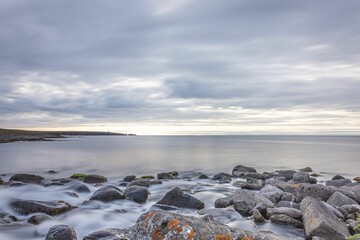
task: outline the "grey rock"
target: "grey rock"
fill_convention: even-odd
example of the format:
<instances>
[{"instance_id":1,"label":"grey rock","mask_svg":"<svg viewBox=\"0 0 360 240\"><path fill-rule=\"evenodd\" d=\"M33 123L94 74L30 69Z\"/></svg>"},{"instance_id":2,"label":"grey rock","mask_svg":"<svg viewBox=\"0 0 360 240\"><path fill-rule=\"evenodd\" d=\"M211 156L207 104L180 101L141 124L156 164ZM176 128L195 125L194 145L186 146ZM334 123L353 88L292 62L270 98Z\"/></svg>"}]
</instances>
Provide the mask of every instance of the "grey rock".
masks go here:
<instances>
[{"instance_id":1,"label":"grey rock","mask_svg":"<svg viewBox=\"0 0 360 240\"><path fill-rule=\"evenodd\" d=\"M342 213L342 212L338 210L338 209L331 205L326 202L322 202L322 204L323 204L327 207L329 211L333 213L337 217L343 220L345 220L345 216Z\"/></svg>"},{"instance_id":2,"label":"grey rock","mask_svg":"<svg viewBox=\"0 0 360 240\"><path fill-rule=\"evenodd\" d=\"M130 182L134 180L136 180L136 176L134 175L128 175L130 176L126 176L123 180L123 182Z\"/></svg>"},{"instance_id":3,"label":"grey rock","mask_svg":"<svg viewBox=\"0 0 360 240\"><path fill-rule=\"evenodd\" d=\"M52 217L46 214L42 213L37 213L35 214L29 218L27 222L34 225L38 225L46 221L54 219Z\"/></svg>"},{"instance_id":4,"label":"grey rock","mask_svg":"<svg viewBox=\"0 0 360 240\"><path fill-rule=\"evenodd\" d=\"M232 179L232 175L225 173L220 173L215 175L210 179L214 180L218 180L221 183L230 183Z\"/></svg>"},{"instance_id":5,"label":"grey rock","mask_svg":"<svg viewBox=\"0 0 360 240\"><path fill-rule=\"evenodd\" d=\"M56 225L52 227L51 227L48 232L46 237L45 240L77 240L77 236L75 231L71 226L65 225Z\"/></svg>"},{"instance_id":6,"label":"grey rock","mask_svg":"<svg viewBox=\"0 0 360 240\"><path fill-rule=\"evenodd\" d=\"M289 201L281 201L275 206L280 207L294 208L300 210L300 204L298 203L293 202Z\"/></svg>"},{"instance_id":7,"label":"grey rock","mask_svg":"<svg viewBox=\"0 0 360 240\"><path fill-rule=\"evenodd\" d=\"M232 184L236 187L238 187L243 189L254 190L261 190L264 186L264 181L262 180L258 180L258 183L252 183L240 181L237 181Z\"/></svg>"},{"instance_id":8,"label":"grey rock","mask_svg":"<svg viewBox=\"0 0 360 240\"><path fill-rule=\"evenodd\" d=\"M121 190L114 186L109 185L105 185L107 186L104 186L95 191L91 197L90 200L95 200L99 201L106 202L123 199L125 198Z\"/></svg>"},{"instance_id":9,"label":"grey rock","mask_svg":"<svg viewBox=\"0 0 360 240\"><path fill-rule=\"evenodd\" d=\"M231 199L227 198L220 198L216 200L214 204L215 206L215 208L226 208L231 205Z\"/></svg>"},{"instance_id":10,"label":"grey rock","mask_svg":"<svg viewBox=\"0 0 360 240\"><path fill-rule=\"evenodd\" d=\"M303 224L302 222L292 218L287 215L283 214L275 214L270 217L270 220L271 222L286 225L291 225L295 227L296 228L303 228Z\"/></svg>"},{"instance_id":11,"label":"grey rock","mask_svg":"<svg viewBox=\"0 0 360 240\"><path fill-rule=\"evenodd\" d=\"M260 194L247 190L246 190L241 189L236 191L233 195L229 196L233 201L235 210L239 212L240 214L245 215L249 215L251 210L257 205L257 204L262 203L267 207L269 208L274 207L274 204L268 199Z\"/></svg>"},{"instance_id":12,"label":"grey rock","mask_svg":"<svg viewBox=\"0 0 360 240\"><path fill-rule=\"evenodd\" d=\"M147 200L149 193L148 189L146 187L136 186L131 186L125 189L124 194L125 198L130 199L138 203L143 203Z\"/></svg>"},{"instance_id":13,"label":"grey rock","mask_svg":"<svg viewBox=\"0 0 360 240\"><path fill-rule=\"evenodd\" d=\"M336 175L330 180L335 180L344 179L346 178L340 175Z\"/></svg>"},{"instance_id":14,"label":"grey rock","mask_svg":"<svg viewBox=\"0 0 360 240\"><path fill-rule=\"evenodd\" d=\"M339 192L334 192L328 200L327 203L333 206L337 207L341 207L345 205L358 204L354 200Z\"/></svg>"},{"instance_id":15,"label":"grey rock","mask_svg":"<svg viewBox=\"0 0 360 240\"><path fill-rule=\"evenodd\" d=\"M197 178L200 179L207 179L210 177L206 176L208 175L202 174Z\"/></svg>"},{"instance_id":16,"label":"grey rock","mask_svg":"<svg viewBox=\"0 0 360 240\"><path fill-rule=\"evenodd\" d=\"M265 180L265 183L276 187L282 190L282 191L291 193L295 195L297 195L298 192L301 185L297 184L291 184L282 180L280 180L276 178L271 178L273 179L269 179Z\"/></svg>"},{"instance_id":17,"label":"grey rock","mask_svg":"<svg viewBox=\"0 0 360 240\"><path fill-rule=\"evenodd\" d=\"M342 208L350 214L360 214L360 206L357 204L352 204L350 205L343 205Z\"/></svg>"},{"instance_id":18,"label":"grey rock","mask_svg":"<svg viewBox=\"0 0 360 240\"><path fill-rule=\"evenodd\" d=\"M83 240L130 240L129 236L130 237L133 233L133 229L132 228L122 229L108 228L110 229L107 229L96 231L84 237Z\"/></svg>"},{"instance_id":19,"label":"grey rock","mask_svg":"<svg viewBox=\"0 0 360 240\"><path fill-rule=\"evenodd\" d=\"M326 186L332 186L339 187L349 184L350 184L353 182L349 179L335 179L337 180L332 180L326 181Z\"/></svg>"},{"instance_id":20,"label":"grey rock","mask_svg":"<svg viewBox=\"0 0 360 240\"><path fill-rule=\"evenodd\" d=\"M282 196L281 197L281 201L287 201L294 202L296 200L296 196L294 194L286 192L283 192Z\"/></svg>"},{"instance_id":21,"label":"grey rock","mask_svg":"<svg viewBox=\"0 0 360 240\"><path fill-rule=\"evenodd\" d=\"M233 174L234 177L238 177L248 179L253 179L264 180L268 178L268 175L260 173L254 172L246 172L234 171Z\"/></svg>"},{"instance_id":22,"label":"grey rock","mask_svg":"<svg viewBox=\"0 0 360 240\"><path fill-rule=\"evenodd\" d=\"M269 184L267 184L260 190L259 194L260 194L269 199L271 202L276 203L280 201L283 194L283 191L277 187Z\"/></svg>"},{"instance_id":23,"label":"grey rock","mask_svg":"<svg viewBox=\"0 0 360 240\"><path fill-rule=\"evenodd\" d=\"M156 203L160 204L173 206L181 208L184 208L201 209L205 207L203 202L202 202L196 198L184 193L182 190L176 187L167 193L165 195L161 200Z\"/></svg>"},{"instance_id":24,"label":"grey rock","mask_svg":"<svg viewBox=\"0 0 360 240\"><path fill-rule=\"evenodd\" d=\"M308 172L300 171L301 172L297 172L293 174L293 181L297 183L308 183L310 181L310 177Z\"/></svg>"},{"instance_id":25,"label":"grey rock","mask_svg":"<svg viewBox=\"0 0 360 240\"><path fill-rule=\"evenodd\" d=\"M313 172L312 168L308 167L305 167L305 168L300 169L300 171L307 172Z\"/></svg>"},{"instance_id":26,"label":"grey rock","mask_svg":"<svg viewBox=\"0 0 360 240\"><path fill-rule=\"evenodd\" d=\"M46 201L25 200L17 200L13 202L12 201L11 205L14 209L15 210L20 213L25 215L33 213L44 213L51 216L66 212L74 208L68 203L64 201L50 201L44 202Z\"/></svg>"},{"instance_id":27,"label":"grey rock","mask_svg":"<svg viewBox=\"0 0 360 240\"><path fill-rule=\"evenodd\" d=\"M0 225L3 224L11 223L17 221L18 219L16 217L5 212L0 211Z\"/></svg>"},{"instance_id":28,"label":"grey rock","mask_svg":"<svg viewBox=\"0 0 360 240\"><path fill-rule=\"evenodd\" d=\"M160 179L174 179L174 176L172 174L168 173L164 173L166 172L157 174L157 178Z\"/></svg>"},{"instance_id":29,"label":"grey rock","mask_svg":"<svg viewBox=\"0 0 360 240\"><path fill-rule=\"evenodd\" d=\"M319 184L301 184L301 186L298 193L298 201L300 202L305 198L307 197L318 198L324 201L327 201L333 193L333 191L329 188L323 185Z\"/></svg>"},{"instance_id":30,"label":"grey rock","mask_svg":"<svg viewBox=\"0 0 360 240\"><path fill-rule=\"evenodd\" d=\"M249 167L242 165L238 165L234 167L232 172L246 172L244 173L251 172L255 173L257 172L255 168L251 167Z\"/></svg>"},{"instance_id":31,"label":"grey rock","mask_svg":"<svg viewBox=\"0 0 360 240\"><path fill-rule=\"evenodd\" d=\"M138 180L134 180L130 182L128 186L130 187L131 186L137 186L150 187L150 182L149 180L139 179Z\"/></svg>"},{"instance_id":32,"label":"grey rock","mask_svg":"<svg viewBox=\"0 0 360 240\"><path fill-rule=\"evenodd\" d=\"M74 180L70 182L65 185L67 190L72 190L79 193L89 193L91 192L88 186L85 184L79 181L75 180Z\"/></svg>"},{"instance_id":33,"label":"grey rock","mask_svg":"<svg viewBox=\"0 0 360 240\"><path fill-rule=\"evenodd\" d=\"M284 177L286 181L290 181L289 180L293 179L293 175L297 172L293 170L280 170L278 173L278 177Z\"/></svg>"},{"instance_id":34,"label":"grey rock","mask_svg":"<svg viewBox=\"0 0 360 240\"><path fill-rule=\"evenodd\" d=\"M347 227L345 223L340 220L321 202L311 197L306 197L301 203L301 211L303 215L303 220L305 231L306 237L309 238L316 236L331 240L344 239L350 235Z\"/></svg>"},{"instance_id":35,"label":"grey rock","mask_svg":"<svg viewBox=\"0 0 360 240\"><path fill-rule=\"evenodd\" d=\"M283 214L295 219L300 220L302 219L302 214L300 210L294 208L280 207L278 208L271 208L267 209L267 214L270 216L278 214Z\"/></svg>"},{"instance_id":36,"label":"grey rock","mask_svg":"<svg viewBox=\"0 0 360 240\"><path fill-rule=\"evenodd\" d=\"M265 219L262 215L259 210L255 209L253 212L253 217L255 222L264 222L265 220Z\"/></svg>"},{"instance_id":37,"label":"grey rock","mask_svg":"<svg viewBox=\"0 0 360 240\"><path fill-rule=\"evenodd\" d=\"M41 182L44 178L40 176L31 174L17 174L13 176L8 180L11 181L17 181L21 182L26 183L40 184Z\"/></svg>"},{"instance_id":38,"label":"grey rock","mask_svg":"<svg viewBox=\"0 0 360 240\"><path fill-rule=\"evenodd\" d=\"M96 175L92 174L94 175L89 175L85 176L84 181L86 183L94 184L95 183L102 183L107 182L107 178L103 176L99 175Z\"/></svg>"},{"instance_id":39,"label":"grey rock","mask_svg":"<svg viewBox=\"0 0 360 240\"><path fill-rule=\"evenodd\" d=\"M312 177L309 178L309 183L312 184L317 184L317 179Z\"/></svg>"}]
</instances>

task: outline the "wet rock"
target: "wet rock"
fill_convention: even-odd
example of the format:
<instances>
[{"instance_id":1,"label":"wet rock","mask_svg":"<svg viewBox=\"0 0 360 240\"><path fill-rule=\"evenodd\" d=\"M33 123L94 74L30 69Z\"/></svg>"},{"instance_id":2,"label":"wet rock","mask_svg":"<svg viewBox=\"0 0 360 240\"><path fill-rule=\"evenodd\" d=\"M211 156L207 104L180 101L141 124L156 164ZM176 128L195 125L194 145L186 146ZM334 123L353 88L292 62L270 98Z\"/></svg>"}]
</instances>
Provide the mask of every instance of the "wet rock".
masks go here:
<instances>
[{"instance_id":1,"label":"wet rock","mask_svg":"<svg viewBox=\"0 0 360 240\"><path fill-rule=\"evenodd\" d=\"M347 227L345 223L340 220L321 202L311 197L306 197L301 203L301 211L303 215L303 220L305 231L306 237L309 238L316 236L331 240L344 239L350 235Z\"/></svg>"},{"instance_id":2,"label":"wet rock","mask_svg":"<svg viewBox=\"0 0 360 240\"><path fill-rule=\"evenodd\" d=\"M149 193L148 189L146 187L136 186L131 186L125 189L124 194L125 198L130 199L138 203L142 203L146 202L148 197Z\"/></svg>"},{"instance_id":3,"label":"wet rock","mask_svg":"<svg viewBox=\"0 0 360 240\"><path fill-rule=\"evenodd\" d=\"M294 208L300 210L300 204L298 203L293 202L289 201L281 201L276 205L278 208L281 207Z\"/></svg>"},{"instance_id":4,"label":"wet rock","mask_svg":"<svg viewBox=\"0 0 360 240\"><path fill-rule=\"evenodd\" d=\"M71 192L67 191L66 193L65 191L65 194L71 197L75 198L79 198L79 195L77 193L73 192Z\"/></svg>"},{"instance_id":5,"label":"wet rock","mask_svg":"<svg viewBox=\"0 0 360 240\"><path fill-rule=\"evenodd\" d=\"M197 178L200 179L207 179L210 177L206 176L208 175L202 174Z\"/></svg>"},{"instance_id":6,"label":"wet rock","mask_svg":"<svg viewBox=\"0 0 360 240\"><path fill-rule=\"evenodd\" d=\"M233 183L234 186L237 187L244 189L253 190L261 190L264 186L265 184L263 180L255 180L257 181L248 182L238 181Z\"/></svg>"},{"instance_id":7,"label":"wet rock","mask_svg":"<svg viewBox=\"0 0 360 240\"><path fill-rule=\"evenodd\" d=\"M284 179L287 181L288 181L292 179L293 179L293 177L296 172L297 171L291 170L281 170L279 171L277 176L280 177L286 178Z\"/></svg>"},{"instance_id":8,"label":"wet rock","mask_svg":"<svg viewBox=\"0 0 360 240\"><path fill-rule=\"evenodd\" d=\"M354 181L359 182L360 182L360 176L358 177L353 178Z\"/></svg>"},{"instance_id":9,"label":"wet rock","mask_svg":"<svg viewBox=\"0 0 360 240\"><path fill-rule=\"evenodd\" d=\"M203 202L202 202L196 198L184 193L182 190L177 187L166 193L164 197L159 201L156 203L159 204L168 205L177 207L182 208L186 208L201 209L205 207Z\"/></svg>"},{"instance_id":10,"label":"wet rock","mask_svg":"<svg viewBox=\"0 0 360 240\"><path fill-rule=\"evenodd\" d=\"M301 186L300 184L291 184L289 183L278 179L272 178L273 179L269 179L265 180L265 183L276 187L285 192L287 192L291 193L295 195L297 195L298 192Z\"/></svg>"},{"instance_id":11,"label":"wet rock","mask_svg":"<svg viewBox=\"0 0 360 240\"><path fill-rule=\"evenodd\" d=\"M175 176L168 172L163 172L165 173L161 173L157 174L157 178L160 179L174 179L175 177Z\"/></svg>"},{"instance_id":12,"label":"wet rock","mask_svg":"<svg viewBox=\"0 0 360 240\"><path fill-rule=\"evenodd\" d=\"M83 182L92 184L97 183L102 183L107 182L107 178L103 176L99 175L86 175Z\"/></svg>"},{"instance_id":13,"label":"wet rock","mask_svg":"<svg viewBox=\"0 0 360 240\"><path fill-rule=\"evenodd\" d=\"M221 183L230 183L232 179L232 175L225 173L221 173L214 175L212 178L212 180L217 180Z\"/></svg>"},{"instance_id":14,"label":"wet rock","mask_svg":"<svg viewBox=\"0 0 360 240\"><path fill-rule=\"evenodd\" d=\"M11 223L17 221L17 218L16 217L5 212L0 211L0 225L2 224L6 224Z\"/></svg>"},{"instance_id":15,"label":"wet rock","mask_svg":"<svg viewBox=\"0 0 360 240\"><path fill-rule=\"evenodd\" d=\"M82 173L75 173L69 177L72 179L77 179L83 181L87 175Z\"/></svg>"},{"instance_id":16,"label":"wet rock","mask_svg":"<svg viewBox=\"0 0 360 240\"><path fill-rule=\"evenodd\" d=\"M46 237L45 240L77 240L77 236L75 231L71 226L65 225L56 225L52 227L51 227L48 232Z\"/></svg>"},{"instance_id":17,"label":"wet rock","mask_svg":"<svg viewBox=\"0 0 360 240\"><path fill-rule=\"evenodd\" d=\"M356 204L352 204L350 205L343 205L342 208L350 214L360 214L360 205Z\"/></svg>"},{"instance_id":18,"label":"wet rock","mask_svg":"<svg viewBox=\"0 0 360 240\"><path fill-rule=\"evenodd\" d=\"M89 193L91 192L88 186L85 184L76 180L74 180L66 184L66 189L68 190L72 190L79 193Z\"/></svg>"},{"instance_id":19,"label":"wet rock","mask_svg":"<svg viewBox=\"0 0 360 240\"><path fill-rule=\"evenodd\" d=\"M48 173L51 174L57 174L58 172L53 170L49 170Z\"/></svg>"},{"instance_id":20,"label":"wet rock","mask_svg":"<svg viewBox=\"0 0 360 240\"><path fill-rule=\"evenodd\" d=\"M345 216L343 215L341 211L338 210L338 209L331 205L326 202L322 202L322 205L323 203L325 207L326 206L330 212L331 212L339 218L345 220Z\"/></svg>"},{"instance_id":21,"label":"wet rock","mask_svg":"<svg viewBox=\"0 0 360 240\"><path fill-rule=\"evenodd\" d=\"M310 181L310 177L308 172L300 171L301 172L297 172L293 174L293 181L297 183L308 183Z\"/></svg>"},{"instance_id":22,"label":"wet rock","mask_svg":"<svg viewBox=\"0 0 360 240\"><path fill-rule=\"evenodd\" d=\"M130 237L133 233L133 232L132 228L125 229L121 229L109 228L111 229L106 229L97 231L90 234L84 237L83 240L130 240L129 235Z\"/></svg>"},{"instance_id":23,"label":"wet rock","mask_svg":"<svg viewBox=\"0 0 360 240\"><path fill-rule=\"evenodd\" d=\"M337 207L341 207L345 205L358 204L354 200L346 196L340 192L334 192L328 200L327 203L333 206Z\"/></svg>"},{"instance_id":24,"label":"wet rock","mask_svg":"<svg viewBox=\"0 0 360 240\"><path fill-rule=\"evenodd\" d=\"M140 179L147 179L148 180L155 179L155 177L154 176L146 175L145 176L141 176Z\"/></svg>"},{"instance_id":25,"label":"wet rock","mask_svg":"<svg viewBox=\"0 0 360 240\"><path fill-rule=\"evenodd\" d=\"M0 177L0 185L3 185L4 183L4 182Z\"/></svg>"},{"instance_id":26,"label":"wet rock","mask_svg":"<svg viewBox=\"0 0 360 240\"><path fill-rule=\"evenodd\" d=\"M236 177L238 177L248 179L254 179L263 180L267 179L269 175L264 174L255 172L243 172L235 171L234 173L233 171L233 176Z\"/></svg>"},{"instance_id":27,"label":"wet rock","mask_svg":"<svg viewBox=\"0 0 360 240\"><path fill-rule=\"evenodd\" d=\"M126 176L123 180L123 182L130 182L134 180L136 180L136 176L134 175L128 175L130 176Z\"/></svg>"},{"instance_id":28,"label":"wet rock","mask_svg":"<svg viewBox=\"0 0 360 240\"><path fill-rule=\"evenodd\" d=\"M294 194L286 192L283 192L282 196L281 197L281 201L287 201L294 202L296 200L296 196Z\"/></svg>"},{"instance_id":29,"label":"wet rock","mask_svg":"<svg viewBox=\"0 0 360 240\"><path fill-rule=\"evenodd\" d=\"M134 230L134 234L131 239L193 239L191 240L210 239L226 240L237 239L241 239L247 235L242 231L233 229L223 225L219 225L212 222L208 222L203 220L185 216L178 214L159 210L157 211L151 211L141 215L136 224Z\"/></svg>"},{"instance_id":30,"label":"wet rock","mask_svg":"<svg viewBox=\"0 0 360 240\"><path fill-rule=\"evenodd\" d=\"M259 194L260 194L270 200L271 202L276 203L280 201L283 194L283 191L280 189L276 187L269 184L265 185L260 191Z\"/></svg>"},{"instance_id":31,"label":"wet rock","mask_svg":"<svg viewBox=\"0 0 360 240\"><path fill-rule=\"evenodd\" d=\"M235 210L239 212L240 214L245 215L249 215L249 213L256 205L261 203L265 205L265 206L269 208L274 207L273 203L268 199L260 194L247 190L246 190L241 189L236 191L233 195L229 196L230 199L233 199L233 202Z\"/></svg>"},{"instance_id":32,"label":"wet rock","mask_svg":"<svg viewBox=\"0 0 360 240\"><path fill-rule=\"evenodd\" d=\"M66 212L74 208L68 203L64 201L46 201L24 200L17 200L13 202L12 201L11 205L14 209L15 210L20 213L25 215L33 213L43 213L51 216Z\"/></svg>"},{"instance_id":33,"label":"wet rock","mask_svg":"<svg viewBox=\"0 0 360 240\"><path fill-rule=\"evenodd\" d=\"M312 184L317 184L317 179L316 179L312 177L309 178L309 183Z\"/></svg>"},{"instance_id":34,"label":"wet rock","mask_svg":"<svg viewBox=\"0 0 360 240\"><path fill-rule=\"evenodd\" d=\"M90 200L95 200L99 201L106 202L123 199L125 198L121 190L114 186L109 185L105 185L107 186L104 186L95 191L93 195L91 196Z\"/></svg>"},{"instance_id":35,"label":"wet rock","mask_svg":"<svg viewBox=\"0 0 360 240\"><path fill-rule=\"evenodd\" d=\"M301 220L302 218L302 214L300 210L293 208L284 207L281 207L277 208L271 208L267 209L267 214L270 216L277 214L283 214L295 219Z\"/></svg>"},{"instance_id":36,"label":"wet rock","mask_svg":"<svg viewBox=\"0 0 360 240\"><path fill-rule=\"evenodd\" d=\"M308 172L313 172L312 168L308 167L306 167L301 169L299 170L301 171L306 172L310 173Z\"/></svg>"},{"instance_id":37,"label":"wet rock","mask_svg":"<svg viewBox=\"0 0 360 240\"><path fill-rule=\"evenodd\" d=\"M295 227L296 228L303 228L303 224L302 222L292 218L287 215L283 214L275 214L270 217L270 220L271 222L286 225L291 225Z\"/></svg>"},{"instance_id":38,"label":"wet rock","mask_svg":"<svg viewBox=\"0 0 360 240\"><path fill-rule=\"evenodd\" d=\"M216 200L214 204L215 206L215 208L226 208L231 205L231 199L227 198L220 198Z\"/></svg>"},{"instance_id":39,"label":"wet rock","mask_svg":"<svg viewBox=\"0 0 360 240\"><path fill-rule=\"evenodd\" d=\"M244 173L251 172L255 173L257 172L255 168L251 167L249 167L242 165L238 165L234 167L232 171L233 173L236 172L246 172Z\"/></svg>"},{"instance_id":40,"label":"wet rock","mask_svg":"<svg viewBox=\"0 0 360 240\"><path fill-rule=\"evenodd\" d=\"M265 220L265 219L262 215L259 210L255 209L253 212L253 217L255 222L264 222Z\"/></svg>"},{"instance_id":41,"label":"wet rock","mask_svg":"<svg viewBox=\"0 0 360 240\"><path fill-rule=\"evenodd\" d=\"M41 182L44 178L40 176L31 174L17 174L13 176L8 180L11 181L17 181L25 183L40 184Z\"/></svg>"},{"instance_id":42,"label":"wet rock","mask_svg":"<svg viewBox=\"0 0 360 240\"><path fill-rule=\"evenodd\" d=\"M346 178L340 175L336 175L330 180L335 180L344 179Z\"/></svg>"},{"instance_id":43,"label":"wet rock","mask_svg":"<svg viewBox=\"0 0 360 240\"><path fill-rule=\"evenodd\" d=\"M22 182L8 182L10 183L9 187L19 187L27 185L26 184Z\"/></svg>"},{"instance_id":44,"label":"wet rock","mask_svg":"<svg viewBox=\"0 0 360 240\"><path fill-rule=\"evenodd\" d=\"M299 190L298 195L298 201L301 202L304 198L309 197L322 199L323 201L327 201L333 193L333 191L327 187L323 185L319 184L302 184Z\"/></svg>"},{"instance_id":45,"label":"wet rock","mask_svg":"<svg viewBox=\"0 0 360 240\"><path fill-rule=\"evenodd\" d=\"M48 220L51 220L54 219L50 216L46 214L41 213L37 213L35 214L29 218L27 222L34 225L38 225Z\"/></svg>"},{"instance_id":46,"label":"wet rock","mask_svg":"<svg viewBox=\"0 0 360 240\"><path fill-rule=\"evenodd\" d=\"M349 179L335 179L337 180L332 180L326 181L326 186L332 186L339 187L349 184L350 184L353 182Z\"/></svg>"},{"instance_id":47,"label":"wet rock","mask_svg":"<svg viewBox=\"0 0 360 240\"><path fill-rule=\"evenodd\" d=\"M128 186L130 187L131 186L137 186L150 187L150 182L149 180L137 179L139 180L134 180L130 182Z\"/></svg>"}]
</instances>

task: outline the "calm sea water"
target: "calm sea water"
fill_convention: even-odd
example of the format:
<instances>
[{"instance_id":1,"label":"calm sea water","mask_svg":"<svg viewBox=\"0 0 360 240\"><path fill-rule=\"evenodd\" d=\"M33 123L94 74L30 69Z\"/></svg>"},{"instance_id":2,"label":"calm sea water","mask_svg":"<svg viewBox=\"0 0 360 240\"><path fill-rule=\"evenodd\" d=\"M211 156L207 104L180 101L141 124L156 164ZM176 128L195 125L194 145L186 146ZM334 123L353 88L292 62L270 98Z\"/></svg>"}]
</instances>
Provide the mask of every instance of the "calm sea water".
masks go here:
<instances>
[{"instance_id":1,"label":"calm sea water","mask_svg":"<svg viewBox=\"0 0 360 240\"><path fill-rule=\"evenodd\" d=\"M117 177L129 174L153 174L167 170L190 171L199 171L210 174L221 172L230 172L235 165L240 164L252 166L261 171L267 171L281 169L296 169L307 166L312 167L316 172L338 173L350 176L360 175L360 137L298 136L141 136L133 137L111 136L98 136L92 137L69 138L65 140L52 142L20 142L0 144L0 174L9 174L22 172L46 174L48 170L58 171L60 176L68 176L73 172L97 173L112 177Z\"/></svg>"}]
</instances>

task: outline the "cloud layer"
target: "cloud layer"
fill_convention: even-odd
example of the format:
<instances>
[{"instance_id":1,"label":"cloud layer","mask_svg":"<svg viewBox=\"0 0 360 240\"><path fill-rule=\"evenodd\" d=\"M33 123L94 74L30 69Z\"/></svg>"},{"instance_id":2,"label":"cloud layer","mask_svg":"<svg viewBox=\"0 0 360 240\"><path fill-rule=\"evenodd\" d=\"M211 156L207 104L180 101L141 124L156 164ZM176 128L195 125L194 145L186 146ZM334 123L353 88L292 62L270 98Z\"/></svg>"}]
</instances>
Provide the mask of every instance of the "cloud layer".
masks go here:
<instances>
[{"instance_id":1,"label":"cloud layer","mask_svg":"<svg viewBox=\"0 0 360 240\"><path fill-rule=\"evenodd\" d=\"M360 30L360 2L356 0L290 1L286 0L260 1L173 0L164 2L159 0L109 1L104 2L84 0L77 1L5 0L0 2L0 123L2 127L111 130L118 131L131 131L140 134L210 134L239 133L313 133L360 134Z\"/></svg>"}]
</instances>

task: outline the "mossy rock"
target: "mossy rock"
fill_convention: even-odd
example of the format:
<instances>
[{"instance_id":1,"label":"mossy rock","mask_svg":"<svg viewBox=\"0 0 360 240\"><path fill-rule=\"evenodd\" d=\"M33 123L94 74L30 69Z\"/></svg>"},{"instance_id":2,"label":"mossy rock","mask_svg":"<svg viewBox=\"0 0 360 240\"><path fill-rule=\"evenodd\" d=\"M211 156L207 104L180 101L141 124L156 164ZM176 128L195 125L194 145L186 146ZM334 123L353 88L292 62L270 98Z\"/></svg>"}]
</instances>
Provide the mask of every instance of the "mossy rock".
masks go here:
<instances>
[{"instance_id":1,"label":"mossy rock","mask_svg":"<svg viewBox=\"0 0 360 240\"><path fill-rule=\"evenodd\" d=\"M71 176L69 177L73 179L83 180L88 176L85 174L80 173L76 173Z\"/></svg>"},{"instance_id":2,"label":"mossy rock","mask_svg":"<svg viewBox=\"0 0 360 240\"><path fill-rule=\"evenodd\" d=\"M143 176L139 178L143 179L155 179L155 177L153 176Z\"/></svg>"}]
</instances>

